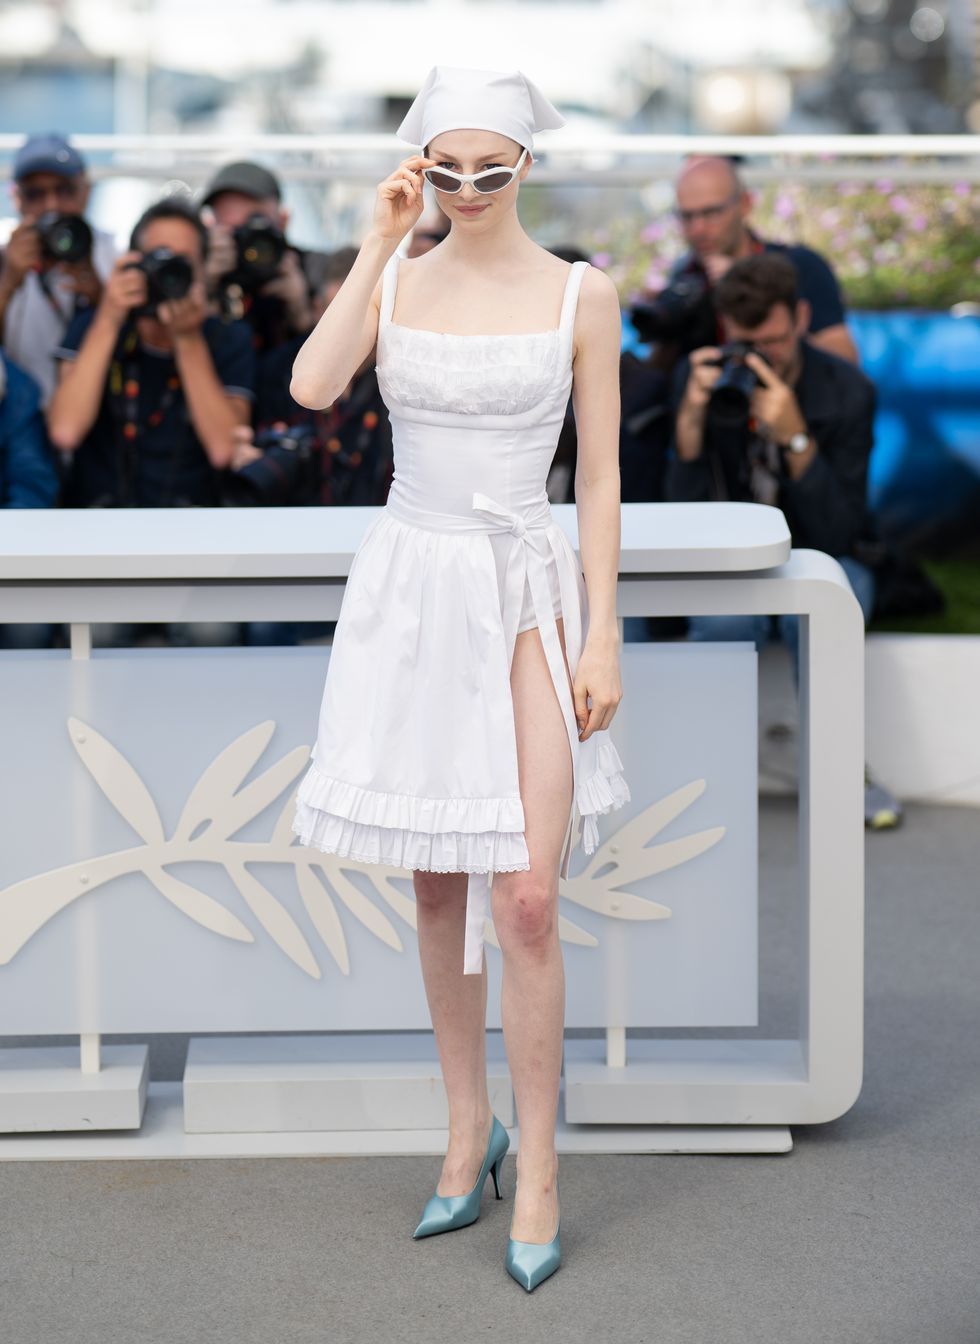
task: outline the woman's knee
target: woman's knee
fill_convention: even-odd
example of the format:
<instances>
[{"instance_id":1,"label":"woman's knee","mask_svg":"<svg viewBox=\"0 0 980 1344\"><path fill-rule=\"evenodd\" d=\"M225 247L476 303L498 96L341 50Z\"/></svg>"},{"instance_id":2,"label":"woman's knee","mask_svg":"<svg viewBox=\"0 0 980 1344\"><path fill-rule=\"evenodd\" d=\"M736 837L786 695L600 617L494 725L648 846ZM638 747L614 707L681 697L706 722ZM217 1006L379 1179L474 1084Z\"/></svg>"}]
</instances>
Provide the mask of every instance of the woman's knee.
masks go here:
<instances>
[{"instance_id":1,"label":"woman's knee","mask_svg":"<svg viewBox=\"0 0 980 1344\"><path fill-rule=\"evenodd\" d=\"M412 875L416 906L426 911L447 909L456 897L465 897L467 874L430 872L422 870L415 870Z\"/></svg>"},{"instance_id":2,"label":"woman's knee","mask_svg":"<svg viewBox=\"0 0 980 1344\"><path fill-rule=\"evenodd\" d=\"M514 874L518 880L508 882L499 895L495 893L493 913L494 925L502 950L540 950L549 945L555 935L557 920L557 892L554 883L528 873Z\"/></svg>"}]
</instances>

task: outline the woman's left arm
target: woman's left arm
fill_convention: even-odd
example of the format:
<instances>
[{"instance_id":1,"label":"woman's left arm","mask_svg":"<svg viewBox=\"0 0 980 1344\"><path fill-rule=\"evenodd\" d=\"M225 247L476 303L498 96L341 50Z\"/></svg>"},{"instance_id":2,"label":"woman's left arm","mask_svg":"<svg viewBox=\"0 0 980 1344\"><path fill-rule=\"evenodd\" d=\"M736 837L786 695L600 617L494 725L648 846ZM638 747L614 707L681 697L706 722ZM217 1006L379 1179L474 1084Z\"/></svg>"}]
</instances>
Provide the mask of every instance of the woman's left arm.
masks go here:
<instances>
[{"instance_id":1,"label":"woman's left arm","mask_svg":"<svg viewBox=\"0 0 980 1344\"><path fill-rule=\"evenodd\" d=\"M619 632L615 607L620 555L620 482L619 459L621 317L617 290L607 275L592 267L584 275L575 319L573 363L573 403L578 441L575 488L581 561L587 589L589 613L588 632L574 681L575 710L582 742L594 732L608 727L622 698L619 662Z\"/></svg>"}]
</instances>

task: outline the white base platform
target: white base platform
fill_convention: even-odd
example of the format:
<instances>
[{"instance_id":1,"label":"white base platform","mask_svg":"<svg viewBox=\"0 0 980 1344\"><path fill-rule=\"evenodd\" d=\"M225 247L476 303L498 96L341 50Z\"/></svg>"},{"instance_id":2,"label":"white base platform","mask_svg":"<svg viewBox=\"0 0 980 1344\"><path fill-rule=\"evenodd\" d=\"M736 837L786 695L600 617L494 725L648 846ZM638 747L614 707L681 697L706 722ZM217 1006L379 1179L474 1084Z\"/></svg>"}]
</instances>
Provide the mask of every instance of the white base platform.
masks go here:
<instances>
[{"instance_id":1,"label":"white base platform","mask_svg":"<svg viewBox=\"0 0 980 1344\"><path fill-rule=\"evenodd\" d=\"M445 1151L445 1129L402 1131L393 1130L223 1134L187 1134L184 1129L182 1088L179 1082L150 1082L142 1129L130 1133L18 1135L0 1137L0 1161L79 1160L142 1160L237 1157L437 1155ZM784 1126L650 1126L573 1126L560 1119L556 1136L558 1153L689 1153L773 1154L789 1152L793 1147L790 1129ZM511 1130L513 1154L519 1145L519 1131Z\"/></svg>"},{"instance_id":2,"label":"white base platform","mask_svg":"<svg viewBox=\"0 0 980 1344\"><path fill-rule=\"evenodd\" d=\"M583 1125L699 1125L710 1120L737 1127L750 1119L758 1124L785 1123L803 1104L794 1096L806 1088L808 1078L799 1040L735 1039L666 1039L628 1037L625 1067L607 1066L603 1041L584 1039L566 1040L564 1058L565 1113L570 1122Z\"/></svg>"},{"instance_id":3,"label":"white base platform","mask_svg":"<svg viewBox=\"0 0 980 1344\"><path fill-rule=\"evenodd\" d=\"M444 1129L448 1124L448 1106L432 1032L418 1033L355 1033L323 1035L236 1036L193 1038L189 1044L183 1083L185 1130L189 1133L219 1133ZM510 1128L515 1120L513 1093L500 1032L487 1036L487 1077L491 1104L501 1123Z\"/></svg>"},{"instance_id":4,"label":"white base platform","mask_svg":"<svg viewBox=\"0 0 980 1344\"><path fill-rule=\"evenodd\" d=\"M148 1082L148 1046L140 1044L100 1046L101 1069L97 1072L81 1072L79 1046L16 1047L0 1049L0 1133L17 1134L75 1131L138 1130L143 1121Z\"/></svg>"}]
</instances>

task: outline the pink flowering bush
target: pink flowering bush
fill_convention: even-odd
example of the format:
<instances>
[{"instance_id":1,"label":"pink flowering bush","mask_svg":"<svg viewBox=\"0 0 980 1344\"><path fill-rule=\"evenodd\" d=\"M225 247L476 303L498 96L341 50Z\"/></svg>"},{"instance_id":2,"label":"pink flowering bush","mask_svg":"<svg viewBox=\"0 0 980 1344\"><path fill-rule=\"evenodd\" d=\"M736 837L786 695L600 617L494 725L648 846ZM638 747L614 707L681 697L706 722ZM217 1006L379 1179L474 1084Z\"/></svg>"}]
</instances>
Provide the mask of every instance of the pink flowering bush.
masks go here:
<instances>
[{"instance_id":1,"label":"pink flowering bush","mask_svg":"<svg viewBox=\"0 0 980 1344\"><path fill-rule=\"evenodd\" d=\"M917 308L942 309L961 301L980 300L980 185L963 182L948 184L897 184L885 178L864 182L792 184L791 168L786 181L759 189L751 221L761 236L785 243L801 242L820 252L833 266L850 306L861 309ZM587 237L583 245L593 261L614 279L624 303L661 288L671 263L685 250L678 225L669 212L657 218L644 217L634 210L617 214L613 223Z\"/></svg>"}]
</instances>

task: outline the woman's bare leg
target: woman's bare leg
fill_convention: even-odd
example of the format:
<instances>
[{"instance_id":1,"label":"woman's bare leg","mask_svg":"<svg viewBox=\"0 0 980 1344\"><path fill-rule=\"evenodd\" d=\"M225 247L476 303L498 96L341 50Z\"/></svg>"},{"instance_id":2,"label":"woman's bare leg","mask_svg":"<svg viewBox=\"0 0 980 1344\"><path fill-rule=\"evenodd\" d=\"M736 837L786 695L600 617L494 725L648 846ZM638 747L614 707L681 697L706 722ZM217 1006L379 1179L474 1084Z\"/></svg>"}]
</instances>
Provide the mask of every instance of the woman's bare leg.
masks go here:
<instances>
[{"instance_id":1,"label":"woman's bare leg","mask_svg":"<svg viewBox=\"0 0 980 1344\"><path fill-rule=\"evenodd\" d=\"M449 1104L449 1145L436 1190L439 1195L465 1194L472 1190L485 1154L492 1120L486 1080L485 1025L487 990L486 964L481 975L463 974L467 874L463 873L431 873L417 870L413 873L417 910L418 939L423 978Z\"/></svg>"},{"instance_id":2,"label":"woman's bare leg","mask_svg":"<svg viewBox=\"0 0 980 1344\"><path fill-rule=\"evenodd\" d=\"M558 1214L555 1136L564 1026L564 971L557 926L560 857L572 798L572 769L566 731L537 628L518 635L511 675L517 742L519 776L531 870L496 874L493 885L493 921L503 954L502 1015L508 1061L515 1094L520 1133L512 1236L521 1241L546 1242L553 1237ZM563 622L558 621L559 633L564 651Z\"/></svg>"}]
</instances>

